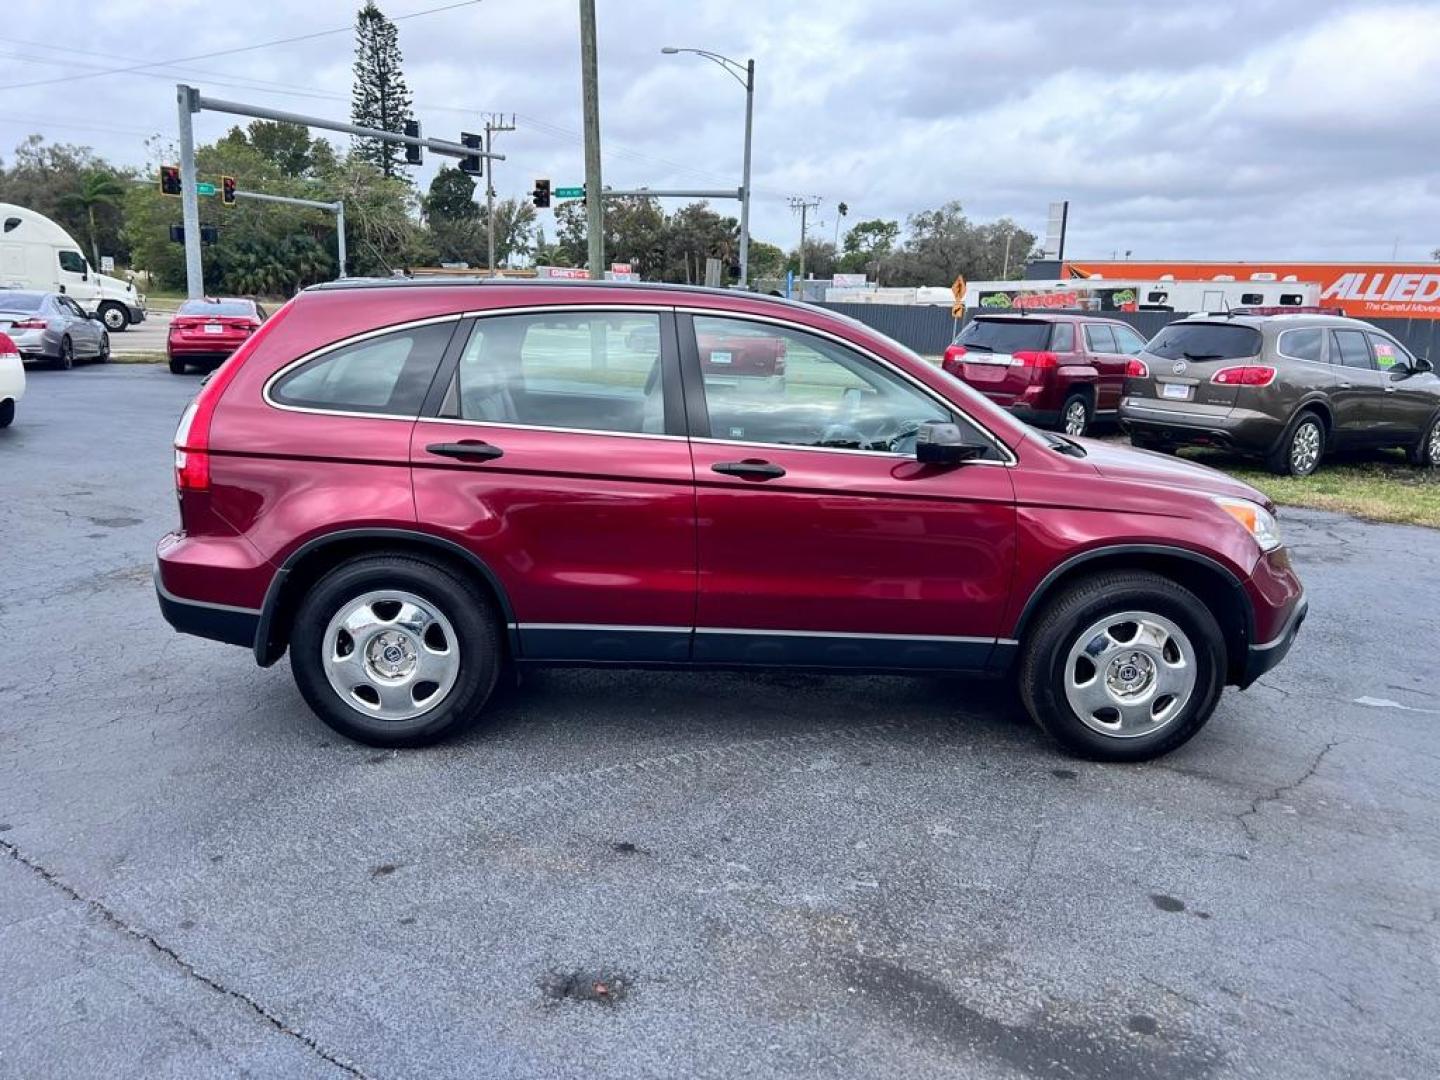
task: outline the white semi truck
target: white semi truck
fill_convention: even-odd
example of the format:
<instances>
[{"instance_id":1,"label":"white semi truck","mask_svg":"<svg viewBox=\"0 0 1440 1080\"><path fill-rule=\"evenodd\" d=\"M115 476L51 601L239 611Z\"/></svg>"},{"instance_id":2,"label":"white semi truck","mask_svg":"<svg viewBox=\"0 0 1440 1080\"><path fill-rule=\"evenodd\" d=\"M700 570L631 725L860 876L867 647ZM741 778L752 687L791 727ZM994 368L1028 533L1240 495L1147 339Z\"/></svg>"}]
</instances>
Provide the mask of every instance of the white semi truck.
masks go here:
<instances>
[{"instance_id":1,"label":"white semi truck","mask_svg":"<svg viewBox=\"0 0 1440 1080\"><path fill-rule=\"evenodd\" d=\"M59 224L39 213L13 204L0 203L0 288L16 288L63 293L91 315L99 314L108 331L119 332L145 319L147 314L145 297L137 291L132 283L100 273L87 262L79 245Z\"/></svg>"}]
</instances>

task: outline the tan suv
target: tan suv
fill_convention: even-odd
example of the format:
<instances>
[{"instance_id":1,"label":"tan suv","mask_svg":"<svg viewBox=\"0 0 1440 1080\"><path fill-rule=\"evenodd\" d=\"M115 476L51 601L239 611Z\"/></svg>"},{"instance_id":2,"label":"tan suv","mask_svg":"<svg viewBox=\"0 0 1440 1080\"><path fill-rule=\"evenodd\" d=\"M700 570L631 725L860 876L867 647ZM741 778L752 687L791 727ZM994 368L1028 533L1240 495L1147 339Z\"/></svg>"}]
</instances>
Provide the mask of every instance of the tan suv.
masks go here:
<instances>
[{"instance_id":1,"label":"tan suv","mask_svg":"<svg viewBox=\"0 0 1440 1080\"><path fill-rule=\"evenodd\" d=\"M1197 315L1172 323L1155 336L1132 364L1120 404L1121 423L1135 447L1168 451L1183 445L1212 445L1262 457L1273 472L1302 476L1312 473L1328 451L1396 446L1405 449L1414 465L1440 466L1440 383L1428 358L1416 358L1391 336L1362 321L1324 314Z\"/></svg>"}]
</instances>

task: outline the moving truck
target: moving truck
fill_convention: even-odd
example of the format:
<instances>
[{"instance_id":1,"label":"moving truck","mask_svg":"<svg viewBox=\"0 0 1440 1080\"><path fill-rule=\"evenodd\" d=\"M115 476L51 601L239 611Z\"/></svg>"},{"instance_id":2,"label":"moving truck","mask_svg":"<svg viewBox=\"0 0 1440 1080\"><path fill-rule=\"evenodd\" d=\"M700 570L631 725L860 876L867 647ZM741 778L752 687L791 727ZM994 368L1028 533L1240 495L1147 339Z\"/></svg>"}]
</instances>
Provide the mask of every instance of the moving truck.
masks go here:
<instances>
[{"instance_id":1,"label":"moving truck","mask_svg":"<svg viewBox=\"0 0 1440 1080\"><path fill-rule=\"evenodd\" d=\"M0 288L16 288L63 293L91 315L99 314L108 331L117 332L146 319L145 297L139 294L132 283L100 273L89 265L76 241L56 222L34 211L12 204L0 203Z\"/></svg>"}]
</instances>

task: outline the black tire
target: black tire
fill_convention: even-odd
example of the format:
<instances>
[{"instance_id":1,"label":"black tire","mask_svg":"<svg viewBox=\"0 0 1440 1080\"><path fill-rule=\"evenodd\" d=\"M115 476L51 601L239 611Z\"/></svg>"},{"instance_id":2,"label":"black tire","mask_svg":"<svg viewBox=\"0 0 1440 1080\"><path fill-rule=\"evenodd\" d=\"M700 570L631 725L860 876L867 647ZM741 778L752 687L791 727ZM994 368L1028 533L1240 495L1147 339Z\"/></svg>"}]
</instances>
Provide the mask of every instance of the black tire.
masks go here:
<instances>
[{"instance_id":1,"label":"black tire","mask_svg":"<svg viewBox=\"0 0 1440 1080\"><path fill-rule=\"evenodd\" d=\"M1266 465L1269 470L1279 475L1308 476L1316 471L1323 460L1328 435L1325 423L1318 414L1309 410L1301 410L1291 421L1277 446L1266 458ZM1299 440L1307 438L1306 429L1313 429L1318 439L1318 451L1312 460L1305 456L1297 463L1297 445Z\"/></svg>"},{"instance_id":2,"label":"black tire","mask_svg":"<svg viewBox=\"0 0 1440 1080\"><path fill-rule=\"evenodd\" d=\"M130 324L130 318L127 309L121 304L111 302L100 305L98 310L103 324L107 331L117 333L125 331Z\"/></svg>"},{"instance_id":3,"label":"black tire","mask_svg":"<svg viewBox=\"0 0 1440 1080\"><path fill-rule=\"evenodd\" d=\"M111 346L108 332L102 332L101 340L97 357L97 361L101 363L106 363L110 361L111 357Z\"/></svg>"},{"instance_id":4,"label":"black tire","mask_svg":"<svg viewBox=\"0 0 1440 1080\"><path fill-rule=\"evenodd\" d=\"M1073 436L1082 436L1086 434L1093 419L1093 406L1089 395L1081 392L1074 392L1067 397L1063 405L1058 423L1060 432ZM1079 430L1070 430L1076 426Z\"/></svg>"},{"instance_id":5,"label":"black tire","mask_svg":"<svg viewBox=\"0 0 1440 1080\"><path fill-rule=\"evenodd\" d=\"M1407 458L1412 465L1419 467L1440 468L1440 415L1436 415L1422 431L1420 439L1407 450Z\"/></svg>"},{"instance_id":6,"label":"black tire","mask_svg":"<svg viewBox=\"0 0 1440 1080\"><path fill-rule=\"evenodd\" d=\"M1019 691L1026 708L1038 725L1072 754L1096 760L1120 762L1148 760L1169 753L1191 739L1211 717L1224 687L1227 654L1224 636L1213 614L1193 593L1166 577L1146 571L1123 571L1098 574L1075 583L1048 604L1027 632L1019 674ZM1128 737L1105 734L1086 725L1067 698L1065 686L1067 659L1077 637L1100 619L1132 611L1151 613L1167 619L1184 633L1195 652L1196 678L1189 698L1174 716L1153 731Z\"/></svg>"},{"instance_id":7,"label":"black tire","mask_svg":"<svg viewBox=\"0 0 1440 1080\"><path fill-rule=\"evenodd\" d=\"M187 367L186 363L182 360L176 357L170 357L168 363L171 374L176 375L182 375L186 373Z\"/></svg>"},{"instance_id":8,"label":"black tire","mask_svg":"<svg viewBox=\"0 0 1440 1080\"><path fill-rule=\"evenodd\" d=\"M73 342L66 336L61 339L60 354L56 361L56 366L61 370L71 370L74 366L74 353Z\"/></svg>"},{"instance_id":9,"label":"black tire","mask_svg":"<svg viewBox=\"0 0 1440 1080\"><path fill-rule=\"evenodd\" d=\"M16 412L16 402L13 400L7 400L0 403L0 429L8 427L13 423Z\"/></svg>"},{"instance_id":10,"label":"black tire","mask_svg":"<svg viewBox=\"0 0 1440 1080\"><path fill-rule=\"evenodd\" d=\"M301 602L290 632L291 671L302 696L323 722L344 736L376 747L403 747L428 745L457 733L475 721L494 687L504 658L498 616L488 598L476 584L439 563L411 556L387 555L360 558L340 565L314 584ZM408 720L384 720L364 714L333 689L325 670L323 648L326 630L332 618L346 605L369 591L395 590L413 594L442 614L454 629L460 669L452 686L421 714Z\"/></svg>"}]
</instances>

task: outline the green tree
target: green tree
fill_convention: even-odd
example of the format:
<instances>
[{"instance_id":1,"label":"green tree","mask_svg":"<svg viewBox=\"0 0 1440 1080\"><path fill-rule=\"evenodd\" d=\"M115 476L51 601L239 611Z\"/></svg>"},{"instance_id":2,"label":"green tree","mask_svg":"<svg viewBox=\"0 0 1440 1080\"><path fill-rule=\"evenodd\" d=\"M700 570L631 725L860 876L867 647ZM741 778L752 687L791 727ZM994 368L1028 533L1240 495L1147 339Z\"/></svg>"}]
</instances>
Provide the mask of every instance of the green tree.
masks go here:
<instances>
[{"instance_id":1,"label":"green tree","mask_svg":"<svg viewBox=\"0 0 1440 1080\"><path fill-rule=\"evenodd\" d=\"M839 270L849 273L864 273L875 281L880 279L880 266L893 253L900 234L900 225L896 220L872 219L858 222L844 236Z\"/></svg>"},{"instance_id":2,"label":"green tree","mask_svg":"<svg viewBox=\"0 0 1440 1080\"><path fill-rule=\"evenodd\" d=\"M776 245L752 239L749 248L749 273L752 281L764 278L775 278L783 276L785 270L786 256L782 248Z\"/></svg>"},{"instance_id":3,"label":"green tree","mask_svg":"<svg viewBox=\"0 0 1440 1080\"><path fill-rule=\"evenodd\" d=\"M960 273L970 280L994 280L1020 271L1035 242L1035 235L1021 228L1008 218L981 225L974 224L966 217L959 202L953 201L937 209L912 215L907 221L908 236L903 248L890 261L888 274L893 284L912 286L947 285ZM1008 267L1005 257L1007 243L1010 250Z\"/></svg>"},{"instance_id":4,"label":"green tree","mask_svg":"<svg viewBox=\"0 0 1440 1080\"><path fill-rule=\"evenodd\" d=\"M118 206L125 193L125 187L113 174L96 168L84 174L78 189L62 195L58 202L59 208L83 215L86 224L85 235L90 246L92 266L98 269L100 264L99 247L99 233L97 225L96 212L99 208L112 209Z\"/></svg>"},{"instance_id":5,"label":"green tree","mask_svg":"<svg viewBox=\"0 0 1440 1080\"><path fill-rule=\"evenodd\" d=\"M298 177L306 175L312 165L312 142L306 128L295 124L257 120L248 125L249 142L263 156L272 163L284 176Z\"/></svg>"},{"instance_id":6,"label":"green tree","mask_svg":"<svg viewBox=\"0 0 1440 1080\"><path fill-rule=\"evenodd\" d=\"M468 175L454 167L442 167L432 179L422 205L426 217L429 222L474 220L480 216L480 210L475 201L476 182Z\"/></svg>"},{"instance_id":7,"label":"green tree","mask_svg":"<svg viewBox=\"0 0 1440 1080\"><path fill-rule=\"evenodd\" d=\"M356 49L352 95L352 122L358 125L402 134L405 121L411 116L412 98L404 80L397 28L371 0L356 13ZM355 139L355 152L361 160L372 164L387 178L396 176L403 162L404 151L398 144L375 139Z\"/></svg>"},{"instance_id":8,"label":"green tree","mask_svg":"<svg viewBox=\"0 0 1440 1080\"><path fill-rule=\"evenodd\" d=\"M509 198L496 201L494 207L494 234L495 256L497 266L505 266L513 258L526 259L534 253L536 246L536 209L527 198ZM483 253L486 208L482 205L478 222ZM483 264L484 254L478 261Z\"/></svg>"},{"instance_id":9,"label":"green tree","mask_svg":"<svg viewBox=\"0 0 1440 1080\"><path fill-rule=\"evenodd\" d=\"M122 261L129 259L129 250L122 237L122 215L114 210L95 214L93 224L84 200L71 197L83 195L86 178L96 173L112 176L122 185L137 178L132 173L114 167L87 147L64 144L47 144L41 135L31 135L15 148L12 164L0 169L0 200L25 207L53 219L74 236L85 238L93 250L96 246Z\"/></svg>"}]
</instances>

